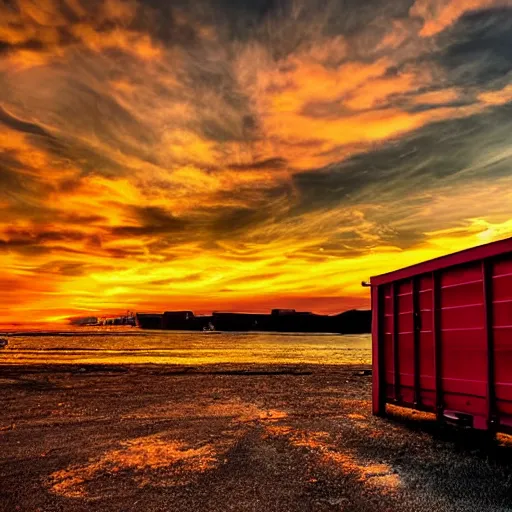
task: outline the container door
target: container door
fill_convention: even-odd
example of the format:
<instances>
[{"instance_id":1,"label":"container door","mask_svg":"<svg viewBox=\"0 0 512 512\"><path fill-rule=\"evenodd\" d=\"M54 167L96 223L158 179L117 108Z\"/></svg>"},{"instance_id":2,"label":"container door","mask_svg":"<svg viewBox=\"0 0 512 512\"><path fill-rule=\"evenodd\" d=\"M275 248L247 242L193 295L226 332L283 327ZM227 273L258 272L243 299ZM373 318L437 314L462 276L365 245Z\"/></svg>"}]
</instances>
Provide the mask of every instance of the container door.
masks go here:
<instances>
[{"instance_id":1,"label":"container door","mask_svg":"<svg viewBox=\"0 0 512 512\"><path fill-rule=\"evenodd\" d=\"M408 280L395 283L395 316L394 342L395 354L394 358L395 370L395 398L401 403L412 405L416 403L415 396L415 325L413 291L413 280Z\"/></svg>"},{"instance_id":2,"label":"container door","mask_svg":"<svg viewBox=\"0 0 512 512\"><path fill-rule=\"evenodd\" d=\"M482 261L471 264L444 269L439 276L439 319L440 359L439 363L441 392L439 404L448 415L451 411L472 415L476 423L486 419L487 373L487 338Z\"/></svg>"},{"instance_id":3,"label":"container door","mask_svg":"<svg viewBox=\"0 0 512 512\"><path fill-rule=\"evenodd\" d=\"M382 392L384 396L384 400L388 402L393 400L395 391L394 357L393 336L393 284L386 284L379 287L379 292L381 295L381 314L380 318L381 322L380 330L382 366L383 374L381 377L381 381L383 388Z\"/></svg>"},{"instance_id":4,"label":"container door","mask_svg":"<svg viewBox=\"0 0 512 512\"><path fill-rule=\"evenodd\" d=\"M413 280L401 281L382 286L383 290L382 340L383 356L385 397L388 402L400 403L413 405L415 401L415 383L414 344L415 346L413 295Z\"/></svg>"},{"instance_id":5,"label":"container door","mask_svg":"<svg viewBox=\"0 0 512 512\"><path fill-rule=\"evenodd\" d=\"M503 427L512 428L512 254L507 255L497 260L491 267L492 284L492 330L494 346L494 386L496 403L494 405L497 418Z\"/></svg>"},{"instance_id":6,"label":"container door","mask_svg":"<svg viewBox=\"0 0 512 512\"><path fill-rule=\"evenodd\" d=\"M418 342L417 340L419 375L419 395L417 401L417 405L422 408L435 411L435 352L433 330L433 280L431 275L422 275L417 280L417 308L418 312L416 325Z\"/></svg>"}]
</instances>

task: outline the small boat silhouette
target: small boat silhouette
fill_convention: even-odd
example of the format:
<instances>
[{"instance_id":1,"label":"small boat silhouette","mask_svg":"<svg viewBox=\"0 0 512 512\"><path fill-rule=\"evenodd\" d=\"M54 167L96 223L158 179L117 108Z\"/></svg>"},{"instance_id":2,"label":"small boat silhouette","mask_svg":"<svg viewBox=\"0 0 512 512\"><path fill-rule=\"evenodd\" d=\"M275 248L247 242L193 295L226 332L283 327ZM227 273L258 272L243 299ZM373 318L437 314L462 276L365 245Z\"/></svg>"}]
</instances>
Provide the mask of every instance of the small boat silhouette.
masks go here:
<instances>
[{"instance_id":1,"label":"small boat silhouette","mask_svg":"<svg viewBox=\"0 0 512 512\"><path fill-rule=\"evenodd\" d=\"M0 349L3 348L5 348L8 344L8 340L3 338L0 338Z\"/></svg>"}]
</instances>

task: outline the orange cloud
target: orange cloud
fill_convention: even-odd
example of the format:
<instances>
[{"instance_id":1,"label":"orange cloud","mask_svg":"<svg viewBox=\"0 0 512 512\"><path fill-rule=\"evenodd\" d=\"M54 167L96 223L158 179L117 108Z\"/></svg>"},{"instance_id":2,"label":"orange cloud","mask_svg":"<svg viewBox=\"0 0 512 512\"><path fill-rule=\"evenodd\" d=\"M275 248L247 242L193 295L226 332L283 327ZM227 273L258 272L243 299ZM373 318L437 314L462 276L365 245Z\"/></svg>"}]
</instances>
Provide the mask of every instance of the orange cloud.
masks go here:
<instances>
[{"instance_id":1,"label":"orange cloud","mask_svg":"<svg viewBox=\"0 0 512 512\"><path fill-rule=\"evenodd\" d=\"M454 87L449 89L444 89L423 93L412 97L411 102L417 105L440 105L445 104L456 101L460 95L460 91Z\"/></svg>"},{"instance_id":2,"label":"orange cloud","mask_svg":"<svg viewBox=\"0 0 512 512\"><path fill-rule=\"evenodd\" d=\"M389 29L371 51L361 53L350 36L332 35L315 24L292 50L279 52L262 37L228 42L222 27L204 27L188 13L176 16L177 35L195 30L192 46L166 45L150 31L138 27L140 4L116 0L100 3L93 9L81 0L65 0L74 17L65 24L55 2L22 1L20 13L0 8L6 22L0 29L0 38L12 46L0 59L2 105L1 152L9 171L0 180L8 193L0 201L0 263L9 278L0 281L3 301L0 322L26 319L51 320L86 311L171 308L268 310L272 305L331 312L368 305L368 291L358 284L368 276L511 234L509 181L495 179L495 186L476 181L476 169L489 169L510 157L508 146L487 148L485 138L466 167L441 179L443 163L426 155L424 165L434 175L428 188L417 163L406 154L399 156L403 176L373 174L372 164L352 169L354 155L400 144L400 138L439 122L473 116L512 101L510 86L488 92L449 86L449 73L433 64L403 64L429 51L431 42L418 37L416 19L389 20ZM441 30L477 2L428 2L418 0L410 14L425 20L422 36ZM456 102L473 94L478 98L470 105ZM41 49L22 47L31 40L40 42ZM321 183L331 198L324 203ZM410 178L418 187L406 186Z\"/></svg>"},{"instance_id":3,"label":"orange cloud","mask_svg":"<svg viewBox=\"0 0 512 512\"><path fill-rule=\"evenodd\" d=\"M23 49L14 51L7 54L5 58L0 61L0 70L4 70L7 68L12 72L45 66L54 61L64 54L61 48L57 48L53 51L43 51L25 50Z\"/></svg>"},{"instance_id":4,"label":"orange cloud","mask_svg":"<svg viewBox=\"0 0 512 512\"><path fill-rule=\"evenodd\" d=\"M41 26L54 27L63 25L66 23L66 19L62 14L59 8L59 3L55 0L44 0L43 2L36 0L18 0L19 8L21 13Z\"/></svg>"},{"instance_id":5,"label":"orange cloud","mask_svg":"<svg viewBox=\"0 0 512 512\"><path fill-rule=\"evenodd\" d=\"M137 2L133 0L106 0L102 3L100 11L101 13L100 17L105 20L126 23L124 24L131 22L135 17L137 13Z\"/></svg>"},{"instance_id":6,"label":"orange cloud","mask_svg":"<svg viewBox=\"0 0 512 512\"><path fill-rule=\"evenodd\" d=\"M412 30L409 24L402 20L393 20L391 24L389 29L377 47L377 51L389 50L391 49L395 50L402 44L411 36Z\"/></svg>"},{"instance_id":7,"label":"orange cloud","mask_svg":"<svg viewBox=\"0 0 512 512\"><path fill-rule=\"evenodd\" d=\"M276 151L285 158L295 170L322 167L344 159L370 145L385 142L432 123L448 119L469 116L482 111L491 100L491 96L482 96L480 104L444 107L420 112L408 111L412 105L441 105L456 102L462 93L457 87L423 92L419 91L432 88L443 75L443 70L433 67L408 65L398 74L388 73L396 64L390 56L371 61L349 61L336 65L323 65L326 54L307 47L280 61L274 61L262 47L252 45L239 55L236 65L237 75L244 89L249 91L255 110L259 113L264 141L258 144L259 151L265 155ZM345 39L334 38L330 44L323 42L332 54L332 48L339 48L340 55L347 51ZM400 25L402 33L407 30Z\"/></svg>"},{"instance_id":8,"label":"orange cloud","mask_svg":"<svg viewBox=\"0 0 512 512\"><path fill-rule=\"evenodd\" d=\"M370 109L386 103L392 95L401 94L408 91L413 90L418 83L418 77L411 73L405 73L394 77L389 78L385 77L381 77L367 82L350 93L348 97L343 103L350 108L356 110Z\"/></svg>"},{"instance_id":9,"label":"orange cloud","mask_svg":"<svg viewBox=\"0 0 512 512\"><path fill-rule=\"evenodd\" d=\"M0 126L0 153L12 155L19 161L20 165L17 171L20 175L38 177L47 182L52 182L56 185L61 181L73 178L77 175L77 170L67 163L52 158L45 150L38 147L29 141L27 136L14 130Z\"/></svg>"},{"instance_id":10,"label":"orange cloud","mask_svg":"<svg viewBox=\"0 0 512 512\"><path fill-rule=\"evenodd\" d=\"M426 37L430 37L435 35L451 25L459 19L465 13L475 10L484 9L489 7L508 6L512 6L511 0L416 0L410 11L410 16L422 18L424 23L419 35Z\"/></svg>"},{"instance_id":11,"label":"orange cloud","mask_svg":"<svg viewBox=\"0 0 512 512\"><path fill-rule=\"evenodd\" d=\"M92 26L85 24L77 24L70 29L74 36L81 40L84 45L94 51L101 51L107 49L119 49L125 52L130 53L140 58L149 60L157 58L161 55L161 50L153 42L148 34L141 34L137 32L123 29L118 27L108 31L98 31Z\"/></svg>"},{"instance_id":12,"label":"orange cloud","mask_svg":"<svg viewBox=\"0 0 512 512\"><path fill-rule=\"evenodd\" d=\"M37 30L35 26L25 27L19 23L19 17L10 10L5 7L0 6L0 15L2 16L3 22L0 26L0 39L10 44L17 44L22 43L36 36Z\"/></svg>"},{"instance_id":13,"label":"orange cloud","mask_svg":"<svg viewBox=\"0 0 512 512\"><path fill-rule=\"evenodd\" d=\"M67 257L73 261L97 265L98 269L73 277L52 276L47 287L44 279L37 281L44 287L38 288L31 284L42 265L56 256L43 254L31 260L31 266L19 271L17 289L32 290L20 296L10 313L11 317L23 317L24 312L33 309L44 311L38 319L54 317L61 311L110 310L120 304L129 307L161 310L176 307L185 301L192 307L207 310L213 300L216 308L238 308L265 310L272 305L289 304L324 311L334 311L355 305L360 307L365 304L367 291L359 286L360 281L379 271L383 272L512 234L511 221L475 219L474 203L485 204L491 196L495 202L510 201L510 184L503 183L486 192L481 186L476 196L474 190L461 190L455 199L452 192L441 190L423 213L427 225L431 226L433 217L440 224L454 214L465 216L469 220L458 228L425 232L426 241L406 251L382 245L375 225L367 219L366 209L354 212L355 225L344 227L347 218L344 209L326 213L323 217L313 213L302 217L299 225L291 222L271 226L270 239L258 244L258 231L253 232L254 242L242 245L250 258L244 261L236 243L219 244L218 250L202 252L198 245L185 242L172 249L172 265L159 260L157 255L144 254L145 244L136 238L120 240L105 238L102 249L95 255ZM372 243L374 249L356 256L341 258L317 251L328 237L337 231L357 232ZM126 256L117 262L114 270L108 251L114 247L130 249L137 246L141 249L141 256ZM14 272L18 261L12 254L2 262L9 272ZM79 249L81 242L68 242L66 247ZM318 299L319 279L322 283L323 300ZM100 211L111 217L112 211L105 211L106 201ZM316 234L304 239L304 231ZM46 247L53 247L56 242L47 242ZM107 270L100 269L102 264L107 266Z\"/></svg>"},{"instance_id":14,"label":"orange cloud","mask_svg":"<svg viewBox=\"0 0 512 512\"><path fill-rule=\"evenodd\" d=\"M82 21L70 23L60 10L60 4L53 0L42 2L31 0L19 0L19 12L0 6L0 14L3 22L0 26L0 39L12 45L34 42L40 43L42 47L38 49L21 48L11 50L8 55L10 64L17 67L26 68L44 65L53 58L62 57L67 48L77 46L68 40L64 43L63 35L66 30L88 49L98 52L108 49L117 49L145 60L155 59L161 56L162 50L151 38L149 34L123 28L133 20L136 14L137 6L136 1L105 0L96 14L87 16L87 12L79 0L67 0L67 5ZM100 30L100 25L106 22L114 26L108 30Z\"/></svg>"},{"instance_id":15,"label":"orange cloud","mask_svg":"<svg viewBox=\"0 0 512 512\"><path fill-rule=\"evenodd\" d=\"M499 90L485 92L478 94L478 100L487 105L495 106L502 105L507 103L512 102L512 84L507 84L503 89Z\"/></svg>"},{"instance_id":16,"label":"orange cloud","mask_svg":"<svg viewBox=\"0 0 512 512\"><path fill-rule=\"evenodd\" d=\"M83 17L88 13L82 4L82 0L64 0L67 7L76 15L80 17Z\"/></svg>"}]
</instances>

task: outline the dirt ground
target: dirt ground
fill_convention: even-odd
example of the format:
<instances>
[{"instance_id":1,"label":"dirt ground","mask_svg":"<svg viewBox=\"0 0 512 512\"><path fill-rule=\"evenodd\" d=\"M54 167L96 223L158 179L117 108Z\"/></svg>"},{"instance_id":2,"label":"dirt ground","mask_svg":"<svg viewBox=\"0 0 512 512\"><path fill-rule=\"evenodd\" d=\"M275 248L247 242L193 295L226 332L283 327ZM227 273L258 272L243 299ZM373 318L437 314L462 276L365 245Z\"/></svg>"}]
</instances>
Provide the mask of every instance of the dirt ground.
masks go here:
<instances>
[{"instance_id":1,"label":"dirt ground","mask_svg":"<svg viewBox=\"0 0 512 512\"><path fill-rule=\"evenodd\" d=\"M512 511L512 446L504 437L492 452L466 431L437 425L429 415L392 410L386 419L372 417L370 403L371 377L361 367L293 366L221 366L196 367L18 366L0 366L0 511L265 511Z\"/></svg>"}]
</instances>

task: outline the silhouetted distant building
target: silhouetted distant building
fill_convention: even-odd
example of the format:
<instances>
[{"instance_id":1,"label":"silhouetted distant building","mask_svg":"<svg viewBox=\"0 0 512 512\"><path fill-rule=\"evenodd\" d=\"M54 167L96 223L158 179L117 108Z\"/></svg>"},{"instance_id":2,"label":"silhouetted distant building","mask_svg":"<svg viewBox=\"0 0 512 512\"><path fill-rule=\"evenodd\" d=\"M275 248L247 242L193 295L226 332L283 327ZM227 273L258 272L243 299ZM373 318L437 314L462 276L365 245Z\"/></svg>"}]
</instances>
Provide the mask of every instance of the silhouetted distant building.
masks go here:
<instances>
[{"instance_id":1,"label":"silhouetted distant building","mask_svg":"<svg viewBox=\"0 0 512 512\"><path fill-rule=\"evenodd\" d=\"M135 317L136 319L136 325L141 328L146 329L162 329L163 324L162 320L163 318L163 314L154 314L136 313Z\"/></svg>"},{"instance_id":2,"label":"silhouetted distant building","mask_svg":"<svg viewBox=\"0 0 512 512\"><path fill-rule=\"evenodd\" d=\"M371 333L372 317L372 310L361 310L353 309L341 313L332 317L336 324L336 332L344 334L356 334Z\"/></svg>"},{"instance_id":3,"label":"silhouetted distant building","mask_svg":"<svg viewBox=\"0 0 512 512\"><path fill-rule=\"evenodd\" d=\"M70 319L69 321L71 325L83 326L92 325L97 325L98 323L98 318L96 317L91 316L89 317L83 317Z\"/></svg>"},{"instance_id":4,"label":"silhouetted distant building","mask_svg":"<svg viewBox=\"0 0 512 512\"><path fill-rule=\"evenodd\" d=\"M271 315L275 316L290 315L296 314L296 310L294 309L272 309L271 311Z\"/></svg>"},{"instance_id":5,"label":"silhouetted distant building","mask_svg":"<svg viewBox=\"0 0 512 512\"><path fill-rule=\"evenodd\" d=\"M216 330L225 331L266 331L268 330L270 315L266 314L238 313L224 312L213 312L212 317L212 322Z\"/></svg>"},{"instance_id":6,"label":"silhouetted distant building","mask_svg":"<svg viewBox=\"0 0 512 512\"><path fill-rule=\"evenodd\" d=\"M191 311L167 311L163 313L162 324L162 328L169 330L194 330L195 324L195 314Z\"/></svg>"},{"instance_id":7,"label":"silhouetted distant building","mask_svg":"<svg viewBox=\"0 0 512 512\"><path fill-rule=\"evenodd\" d=\"M227 312L214 312L210 315L197 316L191 311L168 311L162 314L136 314L137 326L147 329L186 330L194 331L211 330L212 325L217 331L237 331L244 332L248 331L279 332L332 333L350 334L371 333L371 310L351 310L335 315L318 315L311 312L299 312L293 309L273 309L270 314L239 313Z\"/></svg>"}]
</instances>

